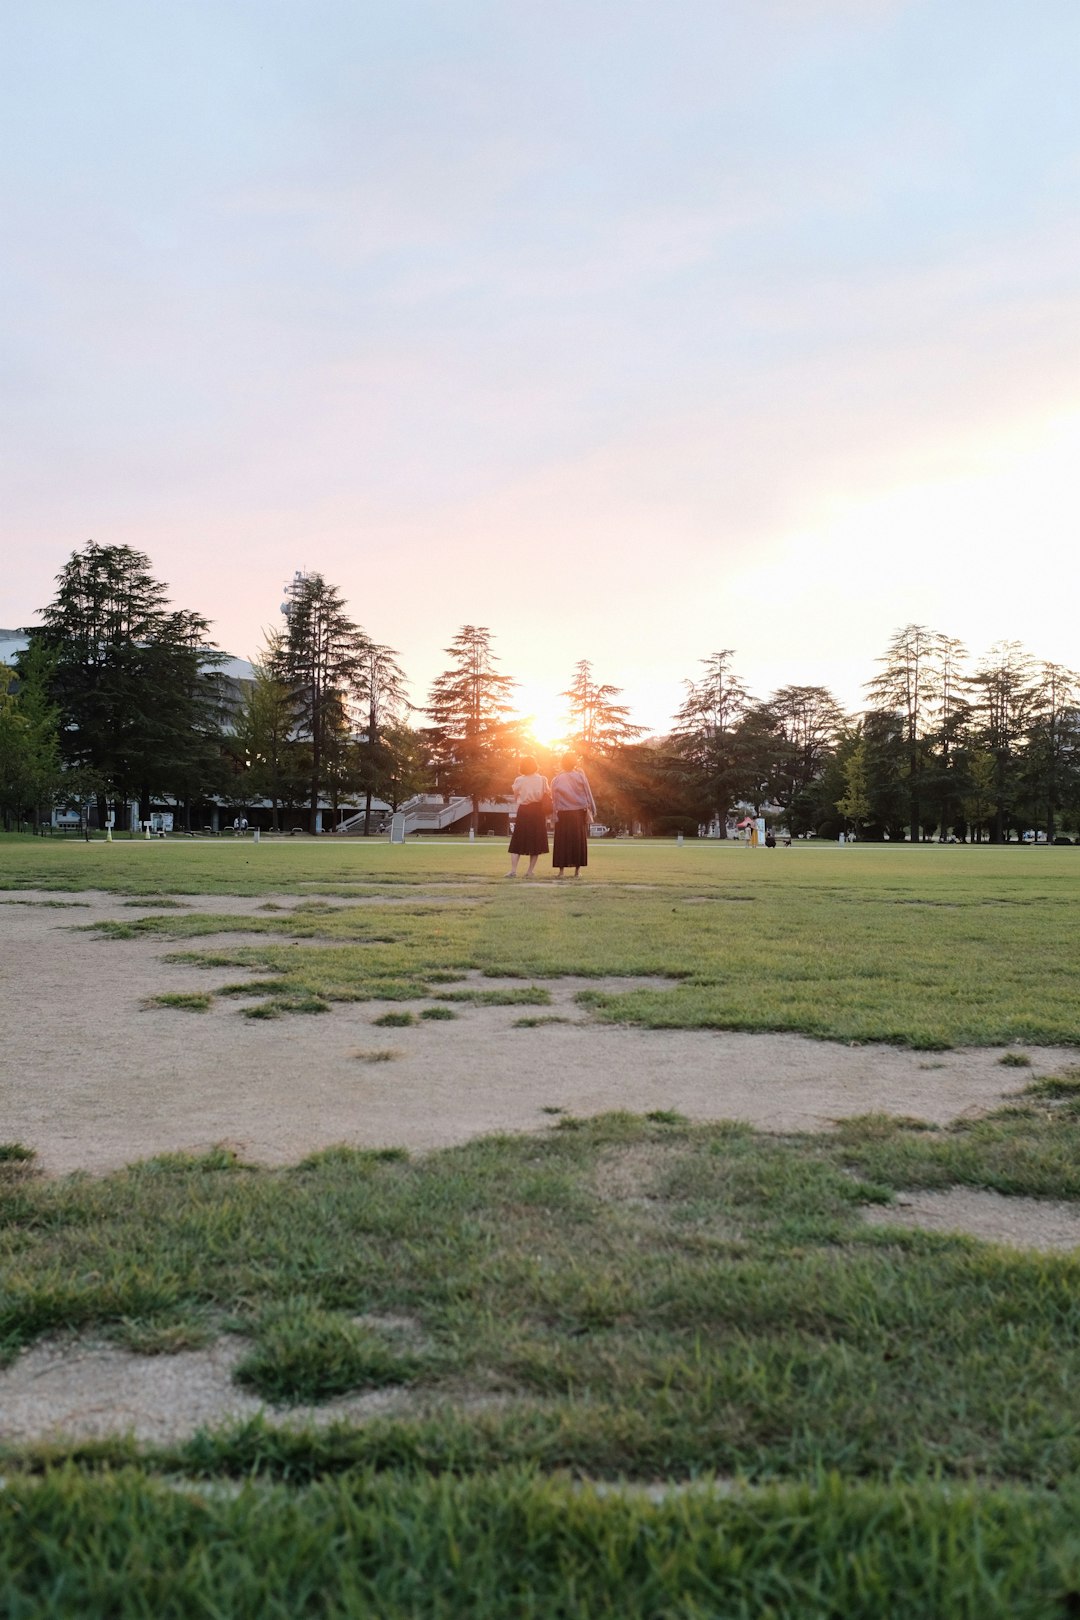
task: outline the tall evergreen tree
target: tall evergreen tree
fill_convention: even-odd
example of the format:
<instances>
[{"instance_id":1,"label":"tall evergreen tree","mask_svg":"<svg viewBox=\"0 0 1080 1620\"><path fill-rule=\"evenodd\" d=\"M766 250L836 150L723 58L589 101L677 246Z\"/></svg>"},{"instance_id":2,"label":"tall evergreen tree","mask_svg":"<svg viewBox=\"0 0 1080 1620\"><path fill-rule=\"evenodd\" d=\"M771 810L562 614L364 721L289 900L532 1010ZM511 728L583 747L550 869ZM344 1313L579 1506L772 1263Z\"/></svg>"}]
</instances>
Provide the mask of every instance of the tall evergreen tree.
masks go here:
<instances>
[{"instance_id":1,"label":"tall evergreen tree","mask_svg":"<svg viewBox=\"0 0 1080 1620\"><path fill-rule=\"evenodd\" d=\"M1054 842L1058 812L1064 804L1075 801L1080 773L1080 712L1077 705L1079 677L1075 672L1055 663L1043 661L1035 667L1025 772L1032 802L1032 820L1035 824L1044 823L1048 842Z\"/></svg>"},{"instance_id":2,"label":"tall evergreen tree","mask_svg":"<svg viewBox=\"0 0 1080 1620\"><path fill-rule=\"evenodd\" d=\"M1000 843L1007 839L1010 816L1019 795L1020 785L1017 768L1036 702L1036 690L1031 659L1018 642L1005 640L994 645L970 679L973 701L974 734L978 745L992 755L995 763L994 812L991 827L991 842Z\"/></svg>"},{"instance_id":3,"label":"tall evergreen tree","mask_svg":"<svg viewBox=\"0 0 1080 1620\"><path fill-rule=\"evenodd\" d=\"M309 831L318 831L320 794L333 789L341 747L355 725L356 694L368 638L346 613L342 594L319 573L298 576L291 588L286 611L286 627L272 661L272 674L292 692L294 722L298 735L310 745L309 806Z\"/></svg>"},{"instance_id":4,"label":"tall evergreen tree","mask_svg":"<svg viewBox=\"0 0 1080 1620\"><path fill-rule=\"evenodd\" d=\"M737 728L750 703L748 690L732 668L733 650L724 649L703 660L707 672L698 682L686 680L687 696L676 715L674 735L687 762L695 768L704 797L725 836L727 815L738 793L742 763L737 738Z\"/></svg>"},{"instance_id":5,"label":"tall evergreen tree","mask_svg":"<svg viewBox=\"0 0 1080 1620\"><path fill-rule=\"evenodd\" d=\"M360 781L365 796L364 827L365 836L370 832L373 795L383 796L398 762L394 760L390 743L409 708L406 677L397 660L396 650L369 640L364 650L359 670L363 731L360 743Z\"/></svg>"},{"instance_id":6,"label":"tall evergreen tree","mask_svg":"<svg viewBox=\"0 0 1080 1620\"><path fill-rule=\"evenodd\" d=\"M62 752L67 765L94 772L103 785L98 809L103 819L106 796L119 806L136 797L146 818L152 796L181 792L217 752L222 700L217 667L222 658L209 641L209 622L197 613L167 607L167 587L151 575L149 557L126 546L100 546L91 541L71 558L57 578L57 594L43 613L44 628L37 633L53 661L52 696L60 711Z\"/></svg>"},{"instance_id":7,"label":"tall evergreen tree","mask_svg":"<svg viewBox=\"0 0 1080 1620\"><path fill-rule=\"evenodd\" d=\"M595 680L590 660L581 660L576 664L571 686L559 695L567 700L569 725L567 740L589 761L612 754L616 749L633 741L645 730L631 720L628 706L617 702L621 689Z\"/></svg>"},{"instance_id":8,"label":"tall evergreen tree","mask_svg":"<svg viewBox=\"0 0 1080 1620\"><path fill-rule=\"evenodd\" d=\"M496 670L497 657L492 650L492 636L489 628L465 624L445 651L453 662L431 685L426 711L432 721L435 759L443 785L472 799L472 825L475 830L479 816L479 799L506 780L512 751L517 739L517 728L508 720L512 710L509 694L517 682Z\"/></svg>"},{"instance_id":9,"label":"tall evergreen tree","mask_svg":"<svg viewBox=\"0 0 1080 1620\"><path fill-rule=\"evenodd\" d=\"M231 750L238 770L244 777L242 800L269 799L273 830L280 830L283 811L300 803L309 779L308 746L296 739L293 696L290 686L273 673L281 654L281 636L272 632L260 657L253 662L253 680L247 687L235 716Z\"/></svg>"},{"instance_id":10,"label":"tall evergreen tree","mask_svg":"<svg viewBox=\"0 0 1080 1620\"><path fill-rule=\"evenodd\" d=\"M627 791L627 774L623 768L625 750L642 735L644 728L631 721L628 706L617 702L622 689L595 680L590 661L581 659L575 667L571 686L559 695L567 700L569 729L566 742L581 755L589 775L600 820L609 825L621 825L633 820L636 812L635 801Z\"/></svg>"},{"instance_id":11,"label":"tall evergreen tree","mask_svg":"<svg viewBox=\"0 0 1080 1620\"><path fill-rule=\"evenodd\" d=\"M884 666L879 675L867 684L867 693L876 710L893 712L900 718L905 761L904 773L908 805L909 835L912 842L920 841L922 830L922 780L925 761L924 736L927 729L933 690L933 665L940 638L922 625L910 624L895 633L885 654L878 662Z\"/></svg>"},{"instance_id":12,"label":"tall evergreen tree","mask_svg":"<svg viewBox=\"0 0 1080 1620\"><path fill-rule=\"evenodd\" d=\"M926 797L933 808L934 820L942 839L961 817L961 800L967 789L964 767L964 742L970 716L970 704L967 697L963 667L965 649L958 639L939 634L935 639L932 665L929 730L926 735L926 763L924 783Z\"/></svg>"},{"instance_id":13,"label":"tall evergreen tree","mask_svg":"<svg viewBox=\"0 0 1080 1620\"><path fill-rule=\"evenodd\" d=\"M844 715L838 703L826 687L795 684L778 689L763 703L749 707L737 728L738 745L743 758L743 776L755 789L745 795L755 803L762 796L789 812L789 817L808 826L814 821L811 809L813 785L818 781L844 727ZM801 807L796 815L790 816L794 806Z\"/></svg>"}]
</instances>

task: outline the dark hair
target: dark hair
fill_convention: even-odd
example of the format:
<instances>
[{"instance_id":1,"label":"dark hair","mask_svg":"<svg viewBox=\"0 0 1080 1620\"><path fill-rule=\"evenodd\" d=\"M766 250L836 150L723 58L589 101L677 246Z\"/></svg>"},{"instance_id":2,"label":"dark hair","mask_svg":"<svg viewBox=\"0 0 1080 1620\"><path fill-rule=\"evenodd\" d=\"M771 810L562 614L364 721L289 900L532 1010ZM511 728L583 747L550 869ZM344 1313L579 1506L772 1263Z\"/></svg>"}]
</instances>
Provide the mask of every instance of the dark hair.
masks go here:
<instances>
[{"instance_id":1,"label":"dark hair","mask_svg":"<svg viewBox=\"0 0 1080 1620\"><path fill-rule=\"evenodd\" d=\"M519 759L519 773L523 775L530 775L537 773L537 761L531 756L525 756Z\"/></svg>"},{"instance_id":2,"label":"dark hair","mask_svg":"<svg viewBox=\"0 0 1080 1620\"><path fill-rule=\"evenodd\" d=\"M578 762L576 753L568 752L562 756L560 763L560 768L564 771L570 771L576 768Z\"/></svg>"}]
</instances>

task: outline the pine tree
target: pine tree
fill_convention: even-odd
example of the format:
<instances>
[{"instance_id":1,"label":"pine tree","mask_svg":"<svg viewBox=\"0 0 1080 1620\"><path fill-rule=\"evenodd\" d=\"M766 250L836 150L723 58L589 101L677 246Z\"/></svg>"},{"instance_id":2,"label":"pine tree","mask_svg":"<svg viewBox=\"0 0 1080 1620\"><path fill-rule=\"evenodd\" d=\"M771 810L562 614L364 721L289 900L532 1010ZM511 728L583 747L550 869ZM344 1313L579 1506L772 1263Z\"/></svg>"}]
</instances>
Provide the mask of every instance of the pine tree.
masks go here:
<instances>
[{"instance_id":1,"label":"pine tree","mask_svg":"<svg viewBox=\"0 0 1080 1620\"><path fill-rule=\"evenodd\" d=\"M145 820L152 796L190 791L192 778L202 778L220 756L221 682L216 668L222 657L209 642L209 622L197 613L168 608L167 587L152 576L148 556L125 546L100 546L92 542L74 554L58 577L56 597L43 612L44 628L37 633L53 662L51 694L59 709L61 745L66 765L94 773L103 785L98 811L103 820L106 795L119 805L137 796Z\"/></svg>"},{"instance_id":2,"label":"pine tree","mask_svg":"<svg viewBox=\"0 0 1080 1620\"><path fill-rule=\"evenodd\" d=\"M900 716L906 764L906 782L910 839L914 843L920 840L922 832L921 799L925 759L924 738L928 729L933 692L933 665L941 638L922 625L909 624L894 634L886 652L878 662L884 666L880 674L867 684L868 697L879 712L890 711Z\"/></svg>"},{"instance_id":3,"label":"pine tree","mask_svg":"<svg viewBox=\"0 0 1080 1620\"><path fill-rule=\"evenodd\" d=\"M630 720L628 707L615 701L621 694L621 688L595 682L591 664L587 659L576 664L570 688L559 694L568 702L569 729L567 740L588 762L611 754L619 747L631 742L641 735L644 729Z\"/></svg>"},{"instance_id":4,"label":"pine tree","mask_svg":"<svg viewBox=\"0 0 1080 1620\"><path fill-rule=\"evenodd\" d=\"M1044 820L1047 840L1051 844L1055 838L1058 811L1067 800L1075 796L1080 764L1080 714L1077 707L1079 676L1073 671L1055 663L1043 661L1036 666L1027 744L1026 775L1032 798L1034 822Z\"/></svg>"},{"instance_id":5,"label":"pine tree","mask_svg":"<svg viewBox=\"0 0 1080 1620\"><path fill-rule=\"evenodd\" d=\"M309 744L309 831L318 832L320 795L326 790L336 799L339 788L338 772L341 752L353 724L358 685L369 638L347 615L341 593L318 573L297 576L286 608L286 628L272 659L271 672L292 694L294 726L299 737Z\"/></svg>"},{"instance_id":6,"label":"pine tree","mask_svg":"<svg viewBox=\"0 0 1080 1620\"><path fill-rule=\"evenodd\" d=\"M478 825L480 799L507 778L511 752L517 740L517 730L508 720L512 707L508 695L517 682L497 672L490 629L465 624L445 651L453 662L431 685L426 711L433 723L433 746L436 764L445 787L472 799L472 828Z\"/></svg>"},{"instance_id":7,"label":"pine tree","mask_svg":"<svg viewBox=\"0 0 1080 1620\"><path fill-rule=\"evenodd\" d=\"M995 763L994 782L994 811L990 841L1000 844L1006 840L1010 815L1018 795L1017 765L1036 705L1036 690L1031 659L1017 641L995 643L968 683L973 693L973 726L976 743L993 757Z\"/></svg>"},{"instance_id":8,"label":"pine tree","mask_svg":"<svg viewBox=\"0 0 1080 1620\"><path fill-rule=\"evenodd\" d=\"M260 657L253 664L253 679L246 689L235 716L231 749L238 773L244 775L240 797L245 804L259 798L270 800L272 829L280 830L282 811L297 804L302 797L309 774L307 747L294 736L294 707L292 690L273 673L281 656L281 635L272 633Z\"/></svg>"},{"instance_id":9,"label":"pine tree","mask_svg":"<svg viewBox=\"0 0 1080 1620\"><path fill-rule=\"evenodd\" d=\"M703 795L725 836L727 816L739 788L740 759L736 733L738 724L751 702L746 687L732 669L733 650L724 648L703 661L707 674L699 681L686 681L687 695L675 718L674 735L687 762L695 769Z\"/></svg>"},{"instance_id":10,"label":"pine tree","mask_svg":"<svg viewBox=\"0 0 1080 1620\"><path fill-rule=\"evenodd\" d=\"M393 648L370 641L363 652L359 674L364 730L360 745L360 772L362 788L365 795L364 834L370 833L372 799L375 794L383 795L395 765L387 734L397 735L396 730L409 708L406 678Z\"/></svg>"}]
</instances>

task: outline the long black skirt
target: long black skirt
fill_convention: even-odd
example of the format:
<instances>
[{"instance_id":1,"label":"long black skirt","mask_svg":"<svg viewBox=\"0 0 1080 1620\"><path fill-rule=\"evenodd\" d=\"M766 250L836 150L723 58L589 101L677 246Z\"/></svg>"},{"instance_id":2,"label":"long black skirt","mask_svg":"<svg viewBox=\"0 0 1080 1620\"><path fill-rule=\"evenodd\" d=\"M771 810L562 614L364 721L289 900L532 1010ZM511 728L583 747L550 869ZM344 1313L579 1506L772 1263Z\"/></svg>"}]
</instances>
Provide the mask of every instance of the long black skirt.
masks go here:
<instances>
[{"instance_id":1,"label":"long black skirt","mask_svg":"<svg viewBox=\"0 0 1080 1620\"><path fill-rule=\"evenodd\" d=\"M509 853L529 856L547 854L549 849L545 816L539 803L529 803L521 806L517 814L515 825L509 845Z\"/></svg>"},{"instance_id":2,"label":"long black skirt","mask_svg":"<svg viewBox=\"0 0 1080 1620\"><path fill-rule=\"evenodd\" d=\"M588 823L589 813L586 809L562 810L556 815L552 864L556 869L585 867L588 863Z\"/></svg>"}]
</instances>

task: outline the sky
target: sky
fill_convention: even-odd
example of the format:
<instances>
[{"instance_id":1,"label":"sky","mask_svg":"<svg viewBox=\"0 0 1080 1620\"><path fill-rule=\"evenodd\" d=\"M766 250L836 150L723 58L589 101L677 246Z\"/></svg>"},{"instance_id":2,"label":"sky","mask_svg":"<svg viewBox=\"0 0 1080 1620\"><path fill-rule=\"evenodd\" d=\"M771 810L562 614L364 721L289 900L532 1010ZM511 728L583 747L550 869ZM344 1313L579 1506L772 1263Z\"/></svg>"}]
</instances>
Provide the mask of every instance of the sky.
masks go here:
<instances>
[{"instance_id":1,"label":"sky","mask_svg":"<svg viewBox=\"0 0 1080 1620\"><path fill-rule=\"evenodd\" d=\"M1080 490L1080 10L1074 0L846 0L343 0L0 0L0 626L33 622L70 553L88 539L142 549L179 606L206 614L222 647L255 656L295 569L322 572L371 636L397 648L420 703L460 625L485 624L538 729L552 729L575 664L585 658L650 731L663 730L705 658L723 648L755 696L789 683L825 684L852 710L895 629L914 621L959 638L977 659L1000 639L1019 639L1035 657L1080 666L1077 590Z\"/></svg>"}]
</instances>

